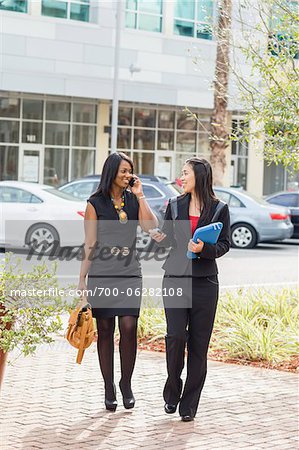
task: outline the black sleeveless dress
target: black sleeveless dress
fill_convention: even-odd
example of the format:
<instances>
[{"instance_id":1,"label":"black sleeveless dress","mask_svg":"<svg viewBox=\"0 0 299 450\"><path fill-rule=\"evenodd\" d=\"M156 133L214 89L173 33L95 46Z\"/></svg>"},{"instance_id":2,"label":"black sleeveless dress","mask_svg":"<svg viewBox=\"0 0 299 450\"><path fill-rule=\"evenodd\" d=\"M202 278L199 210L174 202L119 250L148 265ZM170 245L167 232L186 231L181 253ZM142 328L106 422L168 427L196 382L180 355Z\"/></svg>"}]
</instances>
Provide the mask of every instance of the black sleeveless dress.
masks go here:
<instances>
[{"instance_id":1,"label":"black sleeveless dress","mask_svg":"<svg viewBox=\"0 0 299 450\"><path fill-rule=\"evenodd\" d=\"M141 300L142 284L141 268L135 246L138 221L139 204L136 196L126 189L124 195L124 210L127 214L128 220L125 224L120 223L118 214L110 198L107 198L101 193L91 197L87 200L95 209L98 218L97 227L97 244L92 253L91 264L88 274L88 300L92 307L93 316L97 318L108 318L127 315L139 316Z\"/></svg>"}]
</instances>

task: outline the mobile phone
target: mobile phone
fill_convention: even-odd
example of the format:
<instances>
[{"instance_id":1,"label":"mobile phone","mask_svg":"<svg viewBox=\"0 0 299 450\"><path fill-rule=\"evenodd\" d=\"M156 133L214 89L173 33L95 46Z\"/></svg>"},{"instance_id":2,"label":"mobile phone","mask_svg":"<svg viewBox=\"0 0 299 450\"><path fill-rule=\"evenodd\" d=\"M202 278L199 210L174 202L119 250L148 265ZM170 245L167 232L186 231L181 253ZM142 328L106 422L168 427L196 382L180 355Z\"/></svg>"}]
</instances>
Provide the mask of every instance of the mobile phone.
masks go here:
<instances>
[{"instance_id":1,"label":"mobile phone","mask_svg":"<svg viewBox=\"0 0 299 450\"><path fill-rule=\"evenodd\" d=\"M151 231L155 233L163 234L162 230L161 229L157 227L158 228L155 228L149 231Z\"/></svg>"},{"instance_id":2,"label":"mobile phone","mask_svg":"<svg viewBox=\"0 0 299 450\"><path fill-rule=\"evenodd\" d=\"M133 176L129 181L129 186L133 187L134 184L136 180Z\"/></svg>"}]
</instances>

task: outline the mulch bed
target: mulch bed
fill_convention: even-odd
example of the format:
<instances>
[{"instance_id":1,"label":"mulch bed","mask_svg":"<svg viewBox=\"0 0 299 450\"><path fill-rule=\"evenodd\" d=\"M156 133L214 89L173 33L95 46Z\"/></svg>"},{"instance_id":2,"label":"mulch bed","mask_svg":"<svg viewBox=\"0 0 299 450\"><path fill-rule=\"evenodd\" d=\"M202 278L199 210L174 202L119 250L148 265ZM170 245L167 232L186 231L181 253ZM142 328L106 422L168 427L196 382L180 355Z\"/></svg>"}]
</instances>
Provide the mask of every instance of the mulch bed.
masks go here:
<instances>
[{"instance_id":1,"label":"mulch bed","mask_svg":"<svg viewBox=\"0 0 299 450\"><path fill-rule=\"evenodd\" d=\"M284 371L288 372L299 373L299 356L293 356L290 360L276 364L261 360L253 361L242 359L234 359L230 358L222 351L209 351L209 356L207 357L211 360L228 363L241 365L252 366L262 368ZM140 350L147 350L161 352L165 352L165 344L164 339L155 340L151 341L150 339L139 339L138 348Z\"/></svg>"}]
</instances>

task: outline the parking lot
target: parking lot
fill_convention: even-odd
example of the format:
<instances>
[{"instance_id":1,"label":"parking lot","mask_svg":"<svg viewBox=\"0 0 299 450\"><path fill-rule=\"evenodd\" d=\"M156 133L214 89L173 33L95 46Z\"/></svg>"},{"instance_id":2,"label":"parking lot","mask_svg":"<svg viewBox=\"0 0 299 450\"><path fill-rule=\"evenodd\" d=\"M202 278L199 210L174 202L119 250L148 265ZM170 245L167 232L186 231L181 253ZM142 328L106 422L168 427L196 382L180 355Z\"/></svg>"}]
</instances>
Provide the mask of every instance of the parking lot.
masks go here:
<instances>
[{"instance_id":1,"label":"parking lot","mask_svg":"<svg viewBox=\"0 0 299 450\"><path fill-rule=\"evenodd\" d=\"M254 249L245 250L235 249L231 249L229 253L217 260L219 271L219 278L221 287L248 286L258 285L259 286L272 286L295 285L298 281L298 261L299 239L292 239L279 243L260 244ZM61 285L67 285L71 283L77 284L80 265L80 261L75 258L67 261L58 260L58 265L57 272ZM24 270L29 271L33 264L39 261L36 256L31 256L31 260L26 260L27 252L24 250L15 250L13 254L12 260L21 259ZM154 273L163 275L163 270L160 269L163 263L152 260L147 261L142 261L143 273ZM46 257L41 260L44 261L49 265L52 263Z\"/></svg>"}]
</instances>

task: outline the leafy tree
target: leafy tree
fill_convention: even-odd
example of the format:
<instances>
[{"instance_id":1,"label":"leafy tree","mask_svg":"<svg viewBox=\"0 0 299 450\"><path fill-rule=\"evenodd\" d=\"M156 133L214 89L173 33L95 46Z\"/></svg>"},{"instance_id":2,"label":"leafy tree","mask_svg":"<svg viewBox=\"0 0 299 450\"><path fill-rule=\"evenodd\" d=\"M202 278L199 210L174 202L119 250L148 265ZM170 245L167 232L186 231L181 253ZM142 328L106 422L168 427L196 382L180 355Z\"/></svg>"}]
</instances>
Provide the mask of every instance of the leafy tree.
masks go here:
<instances>
[{"instance_id":1,"label":"leafy tree","mask_svg":"<svg viewBox=\"0 0 299 450\"><path fill-rule=\"evenodd\" d=\"M299 170L299 79L298 64L299 50L298 46L299 36L299 27L298 2L286 0L243 0L240 4L238 17L241 28L242 39L233 43L234 53L241 51L245 57L246 63L252 68L249 75L244 75L238 64L232 64L232 70L241 93L241 99L243 103L247 122L255 124L254 128L250 127L243 135L245 139L263 138L264 142L263 156L268 163L282 164L286 167L295 171ZM249 11L255 21L248 21L248 15Z\"/></svg>"}]
</instances>

